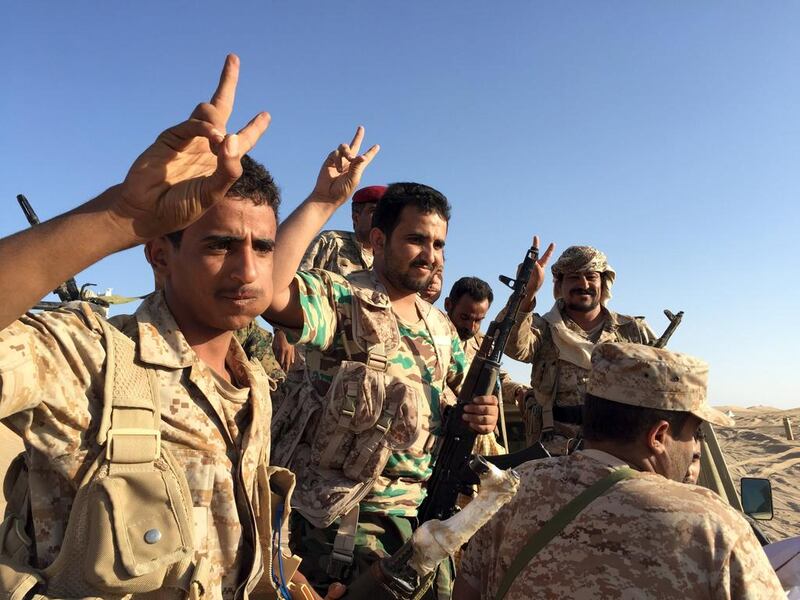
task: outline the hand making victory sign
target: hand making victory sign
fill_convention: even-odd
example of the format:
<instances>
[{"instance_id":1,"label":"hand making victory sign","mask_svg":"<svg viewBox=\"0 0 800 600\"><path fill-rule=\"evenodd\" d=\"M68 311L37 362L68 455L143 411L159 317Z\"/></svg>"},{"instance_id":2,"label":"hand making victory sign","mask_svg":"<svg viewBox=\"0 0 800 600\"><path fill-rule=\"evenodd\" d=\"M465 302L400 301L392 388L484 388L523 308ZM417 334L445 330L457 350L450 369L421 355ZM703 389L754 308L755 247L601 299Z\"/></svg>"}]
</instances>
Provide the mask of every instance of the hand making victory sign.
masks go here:
<instances>
[{"instance_id":1,"label":"hand making victory sign","mask_svg":"<svg viewBox=\"0 0 800 600\"><path fill-rule=\"evenodd\" d=\"M241 157L252 149L269 124L271 115L262 111L235 134L226 134L227 123L233 108L239 72L239 58L232 54L227 56L217 89L209 102L198 104L188 120L164 131L156 140L134 163L120 189L120 202L114 208L124 226L129 223L139 243L159 235L184 228L196 220L212 205L221 199L242 173Z\"/></svg>"},{"instance_id":2,"label":"hand making victory sign","mask_svg":"<svg viewBox=\"0 0 800 600\"><path fill-rule=\"evenodd\" d=\"M228 55L218 86L210 102L198 105L188 120L166 130L134 162L123 183L110 188L97 197L67 213L29 229L0 240L0 297L4 298L0 311L0 329L11 323L59 284L104 257L161 235L184 228L198 219L207 209L220 200L242 172L241 157L254 146L269 124L269 113L260 113L236 134L227 136L226 128L233 106L239 68L239 57Z\"/></svg>"},{"instance_id":3,"label":"hand making victory sign","mask_svg":"<svg viewBox=\"0 0 800 600\"><path fill-rule=\"evenodd\" d=\"M539 257L535 264L526 288L526 292L519 309L524 312L528 312L532 310L535 304L535 296L543 284L545 275L544 269L549 261L555 249L555 245L550 243L543 255ZM539 248L540 239L536 234L533 238L532 247Z\"/></svg>"}]
</instances>

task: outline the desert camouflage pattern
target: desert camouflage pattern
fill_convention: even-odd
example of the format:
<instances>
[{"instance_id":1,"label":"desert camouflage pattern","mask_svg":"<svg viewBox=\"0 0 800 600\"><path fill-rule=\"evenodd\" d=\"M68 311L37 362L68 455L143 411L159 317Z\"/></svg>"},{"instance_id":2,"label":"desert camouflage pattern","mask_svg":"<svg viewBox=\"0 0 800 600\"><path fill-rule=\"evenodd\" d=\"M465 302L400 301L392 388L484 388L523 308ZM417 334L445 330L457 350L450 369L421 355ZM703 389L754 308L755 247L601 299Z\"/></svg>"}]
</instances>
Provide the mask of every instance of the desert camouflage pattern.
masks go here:
<instances>
[{"instance_id":1,"label":"desert camouflage pattern","mask_svg":"<svg viewBox=\"0 0 800 600\"><path fill-rule=\"evenodd\" d=\"M510 334L505 350L505 355L513 359L532 364L531 381L532 394L517 396L517 403L525 421L527 443L531 444L539 440L541 425L538 409L547 402L552 402L557 406L581 406L589 376L589 370L559 358L559 352L553 340L548 322L538 314L520 312ZM579 336L596 344L611 342L628 342L638 344L652 344L657 338L642 318L622 315L603 307L605 322L597 338L589 340L589 335L566 314L563 299L556 302L566 326ZM579 434L579 426L555 421L555 439L544 444L551 453L563 454L568 440ZM501 319L505 313L505 307L496 318Z\"/></svg>"},{"instance_id":2,"label":"desert camouflage pattern","mask_svg":"<svg viewBox=\"0 0 800 600\"><path fill-rule=\"evenodd\" d=\"M730 426L734 424L732 419L707 405L706 394L708 375L708 363L691 356L653 347L637 345L607 343L596 346L592 353L592 368L587 389L593 395L620 403L663 410L690 412L704 420L720 426Z\"/></svg>"},{"instance_id":3,"label":"desert camouflage pattern","mask_svg":"<svg viewBox=\"0 0 800 600\"><path fill-rule=\"evenodd\" d=\"M116 326L136 341L139 361L155 370L160 387L162 442L184 469L191 493L195 526L194 537L198 553L210 559L212 585L207 591L209 599L233 598L238 588L259 578L264 566L254 563L257 534L253 508L258 464L269 459L269 427L271 412L268 381L259 362L247 359L239 343L233 339L226 362L240 388L249 388L249 396L240 402L229 401L219 392L213 374L186 342L167 306L161 291L147 298L133 316L114 318ZM29 451L32 516L36 540L36 568L46 568L58 556L75 493L93 458L100 450L95 441L103 403L105 348L99 317L85 304L74 310L58 310L24 316L0 332L0 416L5 424L22 437ZM183 597L181 591L161 590L159 598Z\"/></svg>"},{"instance_id":4,"label":"desert camouflage pattern","mask_svg":"<svg viewBox=\"0 0 800 600\"><path fill-rule=\"evenodd\" d=\"M254 319L247 327L235 331L234 335L241 345L248 359L256 359L260 361L271 382L273 391L287 376L280 366L272 350L273 333L259 326Z\"/></svg>"},{"instance_id":5,"label":"desert camouflage pattern","mask_svg":"<svg viewBox=\"0 0 800 600\"><path fill-rule=\"evenodd\" d=\"M358 242L354 232L335 230L321 232L310 245L301 262L299 270L304 271L309 271L313 269L323 269L346 277L352 272L371 268L373 263L373 255Z\"/></svg>"},{"instance_id":6,"label":"desert camouflage pattern","mask_svg":"<svg viewBox=\"0 0 800 600\"><path fill-rule=\"evenodd\" d=\"M306 380L305 389L312 388L318 398L324 397L340 370L343 361L367 362L367 357L353 336L353 296L357 294L364 311L358 317L363 339L371 343L383 343L388 352L387 380L402 382L418 398L416 419L406 419L405 423L416 435L412 443L405 437L410 431L396 431L395 448L407 447L392 452L384 468L360 504L361 512L414 517L424 496L422 484L431 474L431 449L441 425L442 396L446 387L457 390L465 376L466 364L458 336L445 314L421 299L417 299L417 309L423 318L419 323L409 324L394 318L388 297L372 271L353 273L348 279L326 271L310 271L296 274L305 321L302 331L286 330L289 342L306 344ZM297 447L297 455L301 457L314 446L318 433L334 417L322 418L326 407L321 407L312 414L301 412L285 421L292 427L292 422L309 422ZM286 404L298 405L298 411L305 410L300 404L315 401L306 394L295 402L282 398L281 412L286 409ZM291 438L293 431L276 431L273 423L275 439ZM301 496L306 483L302 472L297 472L300 488L296 498ZM275 447L279 464L287 454L283 449Z\"/></svg>"},{"instance_id":7,"label":"desert camouflage pattern","mask_svg":"<svg viewBox=\"0 0 800 600\"><path fill-rule=\"evenodd\" d=\"M674 482L653 473L643 473L617 484L583 510L566 528L538 553L520 573L506 596L506 600L527 600L531 598L666 598L755 600L786 598L775 574L746 521L711 491L694 485ZM581 492L624 463L608 454L592 450L550 460L528 462L517 469L522 479L518 494L470 541L463 559L461 576L485 598L494 598L506 571L526 540Z\"/></svg>"},{"instance_id":8,"label":"desert camouflage pattern","mask_svg":"<svg viewBox=\"0 0 800 600\"><path fill-rule=\"evenodd\" d=\"M608 263L606 255L598 249L588 246L571 246L566 249L551 267L554 283L554 296L556 300L560 299L561 293L558 279L565 274L570 273L598 272L604 275L603 280L603 288L601 296L601 304L606 305L612 296L611 292L616 276L616 272Z\"/></svg>"}]
</instances>

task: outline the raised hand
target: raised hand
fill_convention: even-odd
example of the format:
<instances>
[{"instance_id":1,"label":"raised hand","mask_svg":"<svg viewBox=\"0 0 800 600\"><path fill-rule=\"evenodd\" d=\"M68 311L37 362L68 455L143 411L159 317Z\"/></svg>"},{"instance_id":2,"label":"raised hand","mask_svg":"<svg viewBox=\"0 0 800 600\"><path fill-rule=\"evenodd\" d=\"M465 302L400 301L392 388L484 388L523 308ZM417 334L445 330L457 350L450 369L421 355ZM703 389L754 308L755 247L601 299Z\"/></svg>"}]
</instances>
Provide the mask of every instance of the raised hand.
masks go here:
<instances>
[{"instance_id":1,"label":"raised hand","mask_svg":"<svg viewBox=\"0 0 800 600\"><path fill-rule=\"evenodd\" d=\"M232 112L239 71L239 58L231 53L226 59L218 86L209 103L202 103L197 106L188 120L165 131L136 159L119 190L119 200L110 208L124 228L132 231L135 242L143 242L163 234L184 228L199 218L208 208L221 199L242 173L241 157L254 146L269 125L270 115L264 112L258 114L236 134L226 135L227 122Z\"/></svg>"},{"instance_id":2,"label":"raised hand","mask_svg":"<svg viewBox=\"0 0 800 600\"><path fill-rule=\"evenodd\" d=\"M341 144L337 149L330 153L323 164L318 176L312 196L317 200L328 202L338 206L344 203L355 191L359 183L364 170L377 154L380 149L379 145L374 145L363 154L359 155L359 151L364 135L364 126L359 126L350 144Z\"/></svg>"},{"instance_id":3,"label":"raised hand","mask_svg":"<svg viewBox=\"0 0 800 600\"><path fill-rule=\"evenodd\" d=\"M545 252L539 258L536 262L526 289L526 300L531 301L543 284L545 276L545 268L555 249L554 243L550 243ZM533 247L539 248L540 239L536 234L533 238Z\"/></svg>"}]
</instances>

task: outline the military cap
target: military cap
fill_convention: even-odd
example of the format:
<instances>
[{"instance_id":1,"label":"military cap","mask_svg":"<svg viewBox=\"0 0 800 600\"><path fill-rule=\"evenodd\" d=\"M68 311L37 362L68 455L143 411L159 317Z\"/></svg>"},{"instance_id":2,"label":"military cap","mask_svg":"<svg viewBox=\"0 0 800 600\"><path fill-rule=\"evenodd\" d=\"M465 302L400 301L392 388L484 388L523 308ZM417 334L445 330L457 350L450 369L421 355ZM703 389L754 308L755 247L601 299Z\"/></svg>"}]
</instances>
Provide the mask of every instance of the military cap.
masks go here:
<instances>
[{"instance_id":1,"label":"military cap","mask_svg":"<svg viewBox=\"0 0 800 600\"><path fill-rule=\"evenodd\" d=\"M353 195L352 200L353 204L377 202L381 199L387 190L387 186L376 185L365 187L360 189Z\"/></svg>"},{"instance_id":2,"label":"military cap","mask_svg":"<svg viewBox=\"0 0 800 600\"><path fill-rule=\"evenodd\" d=\"M601 296L601 302L604 306L611 297L611 288L615 280L616 272L608 263L606 255L596 248L589 246L569 246L558 258L551 268L554 286L554 296L556 300L562 298L558 279L565 274L570 273L598 272L604 274L604 283Z\"/></svg>"},{"instance_id":3,"label":"military cap","mask_svg":"<svg viewBox=\"0 0 800 600\"><path fill-rule=\"evenodd\" d=\"M592 366L586 391L595 396L618 403L663 410L689 412L701 419L720 426L733 426L733 420L707 404L707 388L708 364L694 357L644 345L627 343L605 343L595 346L591 358Z\"/></svg>"}]
</instances>

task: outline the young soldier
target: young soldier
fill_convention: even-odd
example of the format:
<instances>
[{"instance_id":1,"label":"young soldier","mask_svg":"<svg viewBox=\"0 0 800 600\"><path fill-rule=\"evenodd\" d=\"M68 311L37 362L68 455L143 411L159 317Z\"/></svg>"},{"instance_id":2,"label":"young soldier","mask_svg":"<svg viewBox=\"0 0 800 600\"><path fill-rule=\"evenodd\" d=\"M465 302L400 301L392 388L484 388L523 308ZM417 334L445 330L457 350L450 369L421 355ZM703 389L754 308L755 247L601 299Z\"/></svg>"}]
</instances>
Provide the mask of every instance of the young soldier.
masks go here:
<instances>
[{"instance_id":1,"label":"young soldier","mask_svg":"<svg viewBox=\"0 0 800 600\"><path fill-rule=\"evenodd\" d=\"M285 559L278 548L288 511L283 498L293 488L292 474L269 467L271 405L267 380L261 364L248 360L232 335L268 307L273 297L272 277L278 194L267 171L252 161L243 176L242 158L264 132L271 117L263 112L236 134L226 134L238 77L239 58L229 55L212 102L199 104L188 120L163 132L132 166L124 181L75 210L0 242L0 416L26 443L29 475L15 521L3 529L0 583L17 598L35 590L47 597L254 598L257 586L271 598L286 581L274 581L273 559ZM150 296L118 330L85 306L34 315L22 313L62 281L111 253L143 243L164 289ZM343 203L374 153L321 174L312 196ZM34 540L30 549L20 532L27 528Z\"/></svg>"}]
</instances>

